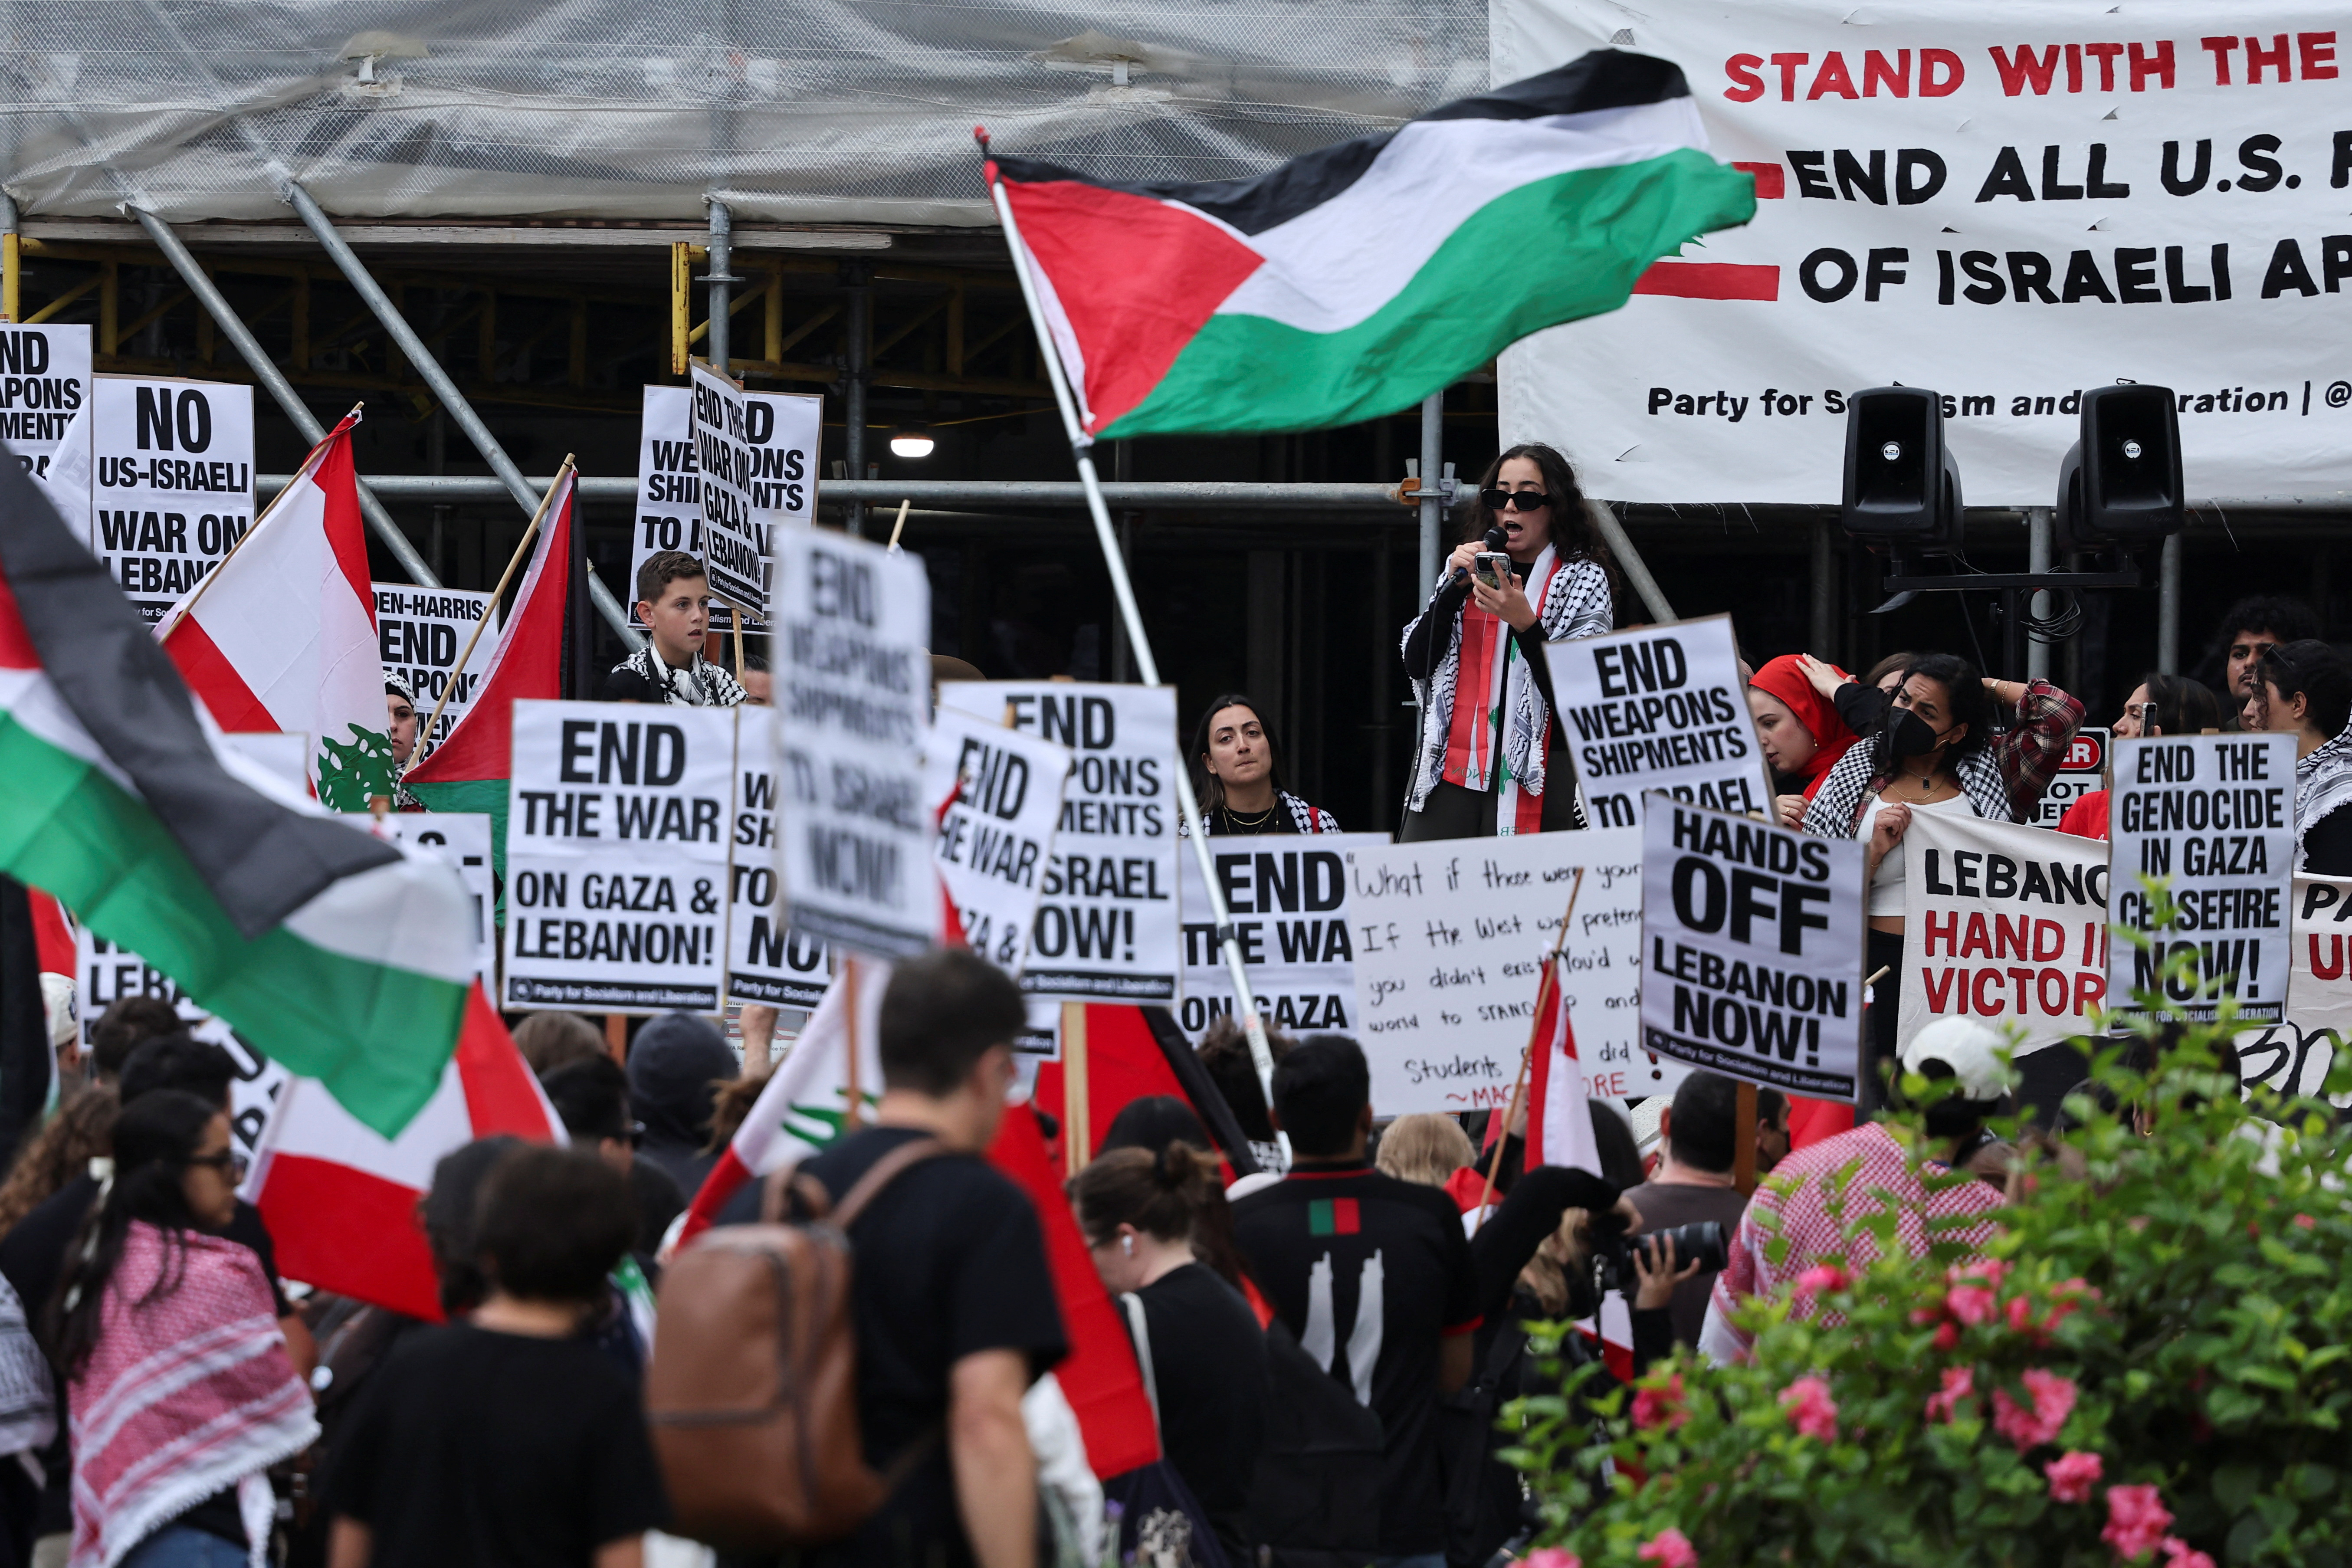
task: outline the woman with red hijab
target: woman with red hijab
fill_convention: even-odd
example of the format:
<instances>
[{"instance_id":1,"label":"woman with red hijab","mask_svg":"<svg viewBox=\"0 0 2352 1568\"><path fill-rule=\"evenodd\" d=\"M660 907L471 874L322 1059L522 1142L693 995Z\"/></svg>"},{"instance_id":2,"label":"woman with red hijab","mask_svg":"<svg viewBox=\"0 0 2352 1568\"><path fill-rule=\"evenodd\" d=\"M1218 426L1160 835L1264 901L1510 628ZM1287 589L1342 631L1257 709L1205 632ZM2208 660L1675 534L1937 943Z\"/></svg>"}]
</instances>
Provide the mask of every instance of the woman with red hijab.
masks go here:
<instances>
[{"instance_id":1,"label":"woman with red hijab","mask_svg":"<svg viewBox=\"0 0 2352 1568\"><path fill-rule=\"evenodd\" d=\"M1765 759L1777 774L1804 780L1802 793L1776 796L1775 816L1783 826L1796 827L1826 774L1858 738L1829 697L1819 690L1807 668L1819 662L1796 654L1776 657L1755 672L1748 697ZM1853 679L1832 666L1820 667L1834 679L1832 689Z\"/></svg>"}]
</instances>

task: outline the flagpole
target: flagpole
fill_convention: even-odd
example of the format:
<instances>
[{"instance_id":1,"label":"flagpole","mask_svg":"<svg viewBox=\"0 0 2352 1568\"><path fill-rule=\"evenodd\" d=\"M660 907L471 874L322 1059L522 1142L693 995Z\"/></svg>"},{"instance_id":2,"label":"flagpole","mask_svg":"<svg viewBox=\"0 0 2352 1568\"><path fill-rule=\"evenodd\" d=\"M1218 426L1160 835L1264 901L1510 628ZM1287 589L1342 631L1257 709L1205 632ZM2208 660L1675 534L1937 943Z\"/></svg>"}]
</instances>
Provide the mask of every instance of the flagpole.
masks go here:
<instances>
[{"instance_id":1,"label":"flagpole","mask_svg":"<svg viewBox=\"0 0 2352 1568\"><path fill-rule=\"evenodd\" d=\"M481 636L520 563L528 558L534 539L555 496L573 467L575 454L567 454L484 608L452 670L452 674L425 724L419 732L408 769L404 769L404 774L424 760L436 725L461 677Z\"/></svg>"},{"instance_id":2,"label":"flagpole","mask_svg":"<svg viewBox=\"0 0 2352 1568\"><path fill-rule=\"evenodd\" d=\"M192 614L196 603L247 542L289 496L294 494L301 482L311 476L335 434L332 430L313 447L293 479L237 539L218 564L211 569L179 606L157 626L154 635L159 641L176 625ZM346 419L362 412L363 404L357 404Z\"/></svg>"},{"instance_id":3,"label":"flagpole","mask_svg":"<svg viewBox=\"0 0 2352 1568\"><path fill-rule=\"evenodd\" d=\"M1518 1068L1502 1133L1496 1137L1494 1156L1489 1163L1478 1203L1473 1212L1481 1226L1496 1183L1511 1121L1517 1118L1542 1023L1545 990L1549 988L1562 1008L1566 1005L1559 982L1559 967L1570 921L1580 889L1583 867L1576 868L1570 897L1551 952L1547 960L1544 979L1540 985L1528 1043Z\"/></svg>"},{"instance_id":4,"label":"flagpole","mask_svg":"<svg viewBox=\"0 0 2352 1568\"><path fill-rule=\"evenodd\" d=\"M1159 685L1161 681L1090 453L1093 438L1083 430L1058 350L1044 316L1017 222L1003 185L991 163L986 170L992 203L1005 235L1016 279L1042 351L1041 355L1071 447L1086 500L1141 684ZM1236 993L1236 1003L1269 1112L1274 1105L1272 1055L1254 994L1250 990L1235 930L1218 883L1186 760L1180 756L1173 773L1181 819L1192 843L1214 921L1216 936ZM976 128L975 136L985 157L989 142L984 129ZM1288 1139L1277 1131L1287 1159Z\"/></svg>"}]
</instances>

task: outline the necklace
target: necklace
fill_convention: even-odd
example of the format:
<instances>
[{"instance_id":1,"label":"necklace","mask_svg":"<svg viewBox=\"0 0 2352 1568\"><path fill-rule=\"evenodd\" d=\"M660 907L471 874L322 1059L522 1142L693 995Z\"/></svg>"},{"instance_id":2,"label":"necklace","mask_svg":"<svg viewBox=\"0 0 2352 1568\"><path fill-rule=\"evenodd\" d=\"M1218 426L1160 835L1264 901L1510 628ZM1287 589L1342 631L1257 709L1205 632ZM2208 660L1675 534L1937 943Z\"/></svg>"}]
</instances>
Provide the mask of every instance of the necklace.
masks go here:
<instances>
[{"instance_id":1,"label":"necklace","mask_svg":"<svg viewBox=\"0 0 2352 1568\"><path fill-rule=\"evenodd\" d=\"M1935 772L1932 768L1927 774L1916 776L1906 774L1912 778L1920 798L1924 801L1934 789Z\"/></svg>"},{"instance_id":2,"label":"necklace","mask_svg":"<svg viewBox=\"0 0 2352 1568\"><path fill-rule=\"evenodd\" d=\"M1228 805L1220 808L1229 821L1239 826L1246 828L1257 828L1263 826L1271 820L1279 804L1278 798L1276 804L1254 817L1244 816Z\"/></svg>"}]
</instances>

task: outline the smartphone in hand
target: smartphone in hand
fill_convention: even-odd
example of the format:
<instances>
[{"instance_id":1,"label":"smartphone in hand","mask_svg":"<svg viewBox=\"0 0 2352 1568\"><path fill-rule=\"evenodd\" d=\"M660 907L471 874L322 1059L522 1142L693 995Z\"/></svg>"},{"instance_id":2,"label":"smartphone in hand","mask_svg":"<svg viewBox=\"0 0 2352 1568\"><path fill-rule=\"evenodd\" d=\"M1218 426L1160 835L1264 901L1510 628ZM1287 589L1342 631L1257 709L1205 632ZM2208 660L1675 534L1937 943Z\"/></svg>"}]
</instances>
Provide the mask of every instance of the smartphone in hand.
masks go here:
<instances>
[{"instance_id":1,"label":"smartphone in hand","mask_svg":"<svg viewBox=\"0 0 2352 1568\"><path fill-rule=\"evenodd\" d=\"M1505 552L1481 552L1476 555L1474 574L1477 580L1491 589L1498 589L1509 579L1511 573L1510 556Z\"/></svg>"}]
</instances>

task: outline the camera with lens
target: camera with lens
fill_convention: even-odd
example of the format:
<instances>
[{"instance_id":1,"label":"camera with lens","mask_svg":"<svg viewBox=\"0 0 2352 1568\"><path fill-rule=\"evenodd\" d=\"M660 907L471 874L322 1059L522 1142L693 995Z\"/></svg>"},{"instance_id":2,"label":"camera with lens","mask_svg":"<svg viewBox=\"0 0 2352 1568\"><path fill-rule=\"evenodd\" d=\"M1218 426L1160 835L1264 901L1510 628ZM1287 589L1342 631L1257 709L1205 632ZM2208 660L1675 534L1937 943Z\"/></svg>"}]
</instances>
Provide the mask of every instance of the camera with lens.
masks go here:
<instances>
[{"instance_id":1,"label":"camera with lens","mask_svg":"<svg viewBox=\"0 0 2352 1568\"><path fill-rule=\"evenodd\" d=\"M1664 1255L1659 1244L1670 1238L1675 1247L1675 1273L1696 1260L1703 1272L1722 1270L1727 1264L1727 1247L1724 1226L1715 1221L1703 1221L1640 1235L1599 1235L1597 1226L1591 1241L1596 1282L1602 1290L1617 1289L1631 1297L1640 1287L1633 1257L1636 1248L1650 1249L1648 1263L1654 1274L1663 1266Z\"/></svg>"}]
</instances>

